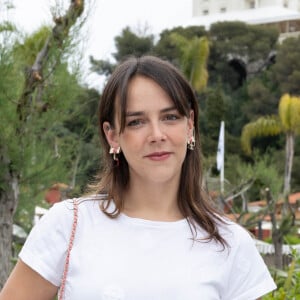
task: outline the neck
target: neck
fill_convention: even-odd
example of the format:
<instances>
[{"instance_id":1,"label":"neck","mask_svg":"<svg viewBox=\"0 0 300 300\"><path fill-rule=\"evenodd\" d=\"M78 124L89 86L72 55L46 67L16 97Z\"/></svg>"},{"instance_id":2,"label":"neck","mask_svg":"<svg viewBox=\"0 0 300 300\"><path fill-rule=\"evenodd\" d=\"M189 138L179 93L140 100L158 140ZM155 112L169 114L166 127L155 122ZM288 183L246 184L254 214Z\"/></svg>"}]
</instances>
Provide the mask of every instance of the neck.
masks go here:
<instances>
[{"instance_id":1,"label":"neck","mask_svg":"<svg viewBox=\"0 0 300 300\"><path fill-rule=\"evenodd\" d=\"M129 189L123 196L124 204L124 208L123 212L130 217L134 217L157 221L175 221L183 218L178 207L177 200L177 188L173 188L168 184L139 184L135 184L131 184Z\"/></svg>"}]
</instances>

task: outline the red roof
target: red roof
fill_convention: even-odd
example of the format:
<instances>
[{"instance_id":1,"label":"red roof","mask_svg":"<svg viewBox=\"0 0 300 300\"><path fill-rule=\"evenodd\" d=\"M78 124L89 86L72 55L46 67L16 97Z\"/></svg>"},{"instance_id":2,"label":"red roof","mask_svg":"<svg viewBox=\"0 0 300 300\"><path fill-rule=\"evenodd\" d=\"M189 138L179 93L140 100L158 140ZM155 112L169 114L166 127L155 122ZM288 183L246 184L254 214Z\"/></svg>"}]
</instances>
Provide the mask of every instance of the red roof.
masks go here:
<instances>
[{"instance_id":1,"label":"red roof","mask_svg":"<svg viewBox=\"0 0 300 300\"><path fill-rule=\"evenodd\" d=\"M297 201L300 200L300 192L298 192L296 193L290 194L289 197L289 203L292 204L296 204Z\"/></svg>"}]
</instances>

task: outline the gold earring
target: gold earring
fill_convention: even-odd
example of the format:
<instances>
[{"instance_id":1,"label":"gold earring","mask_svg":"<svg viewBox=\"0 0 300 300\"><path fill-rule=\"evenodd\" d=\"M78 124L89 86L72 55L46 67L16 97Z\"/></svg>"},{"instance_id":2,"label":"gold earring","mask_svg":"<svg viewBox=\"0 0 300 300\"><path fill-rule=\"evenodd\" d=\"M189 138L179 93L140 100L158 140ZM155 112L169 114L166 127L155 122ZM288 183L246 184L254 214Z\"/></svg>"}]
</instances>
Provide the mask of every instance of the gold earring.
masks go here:
<instances>
[{"instance_id":1,"label":"gold earring","mask_svg":"<svg viewBox=\"0 0 300 300\"><path fill-rule=\"evenodd\" d=\"M194 150L195 148L195 132L193 127L193 133L191 137L189 139L187 143L187 148L190 150Z\"/></svg>"},{"instance_id":2,"label":"gold earring","mask_svg":"<svg viewBox=\"0 0 300 300\"><path fill-rule=\"evenodd\" d=\"M121 148L119 147L115 149L114 147L111 147L109 151L110 152L108 153L113 155L113 160L115 161L119 161L118 155L121 151Z\"/></svg>"}]
</instances>

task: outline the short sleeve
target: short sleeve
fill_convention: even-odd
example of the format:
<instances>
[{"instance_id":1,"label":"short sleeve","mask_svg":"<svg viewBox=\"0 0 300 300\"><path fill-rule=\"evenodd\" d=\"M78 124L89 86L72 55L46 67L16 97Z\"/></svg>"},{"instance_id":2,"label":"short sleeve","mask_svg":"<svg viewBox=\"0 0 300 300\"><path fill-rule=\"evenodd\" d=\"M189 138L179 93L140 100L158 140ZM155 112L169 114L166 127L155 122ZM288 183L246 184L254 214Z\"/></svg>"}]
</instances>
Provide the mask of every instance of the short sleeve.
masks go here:
<instances>
[{"instance_id":1,"label":"short sleeve","mask_svg":"<svg viewBox=\"0 0 300 300\"><path fill-rule=\"evenodd\" d=\"M60 285L70 234L72 229L73 215L73 206L71 201L64 201L54 205L41 219L33 228L28 237L18 257L26 264L41 275L44 278L56 286Z\"/></svg>"},{"instance_id":2,"label":"short sleeve","mask_svg":"<svg viewBox=\"0 0 300 300\"><path fill-rule=\"evenodd\" d=\"M257 249L253 240L248 232L241 228L235 233L238 238L238 245L234 251L231 263L231 271L228 280L226 289L224 294L227 295L221 299L229 300L255 300L277 288L271 276L267 267Z\"/></svg>"}]
</instances>

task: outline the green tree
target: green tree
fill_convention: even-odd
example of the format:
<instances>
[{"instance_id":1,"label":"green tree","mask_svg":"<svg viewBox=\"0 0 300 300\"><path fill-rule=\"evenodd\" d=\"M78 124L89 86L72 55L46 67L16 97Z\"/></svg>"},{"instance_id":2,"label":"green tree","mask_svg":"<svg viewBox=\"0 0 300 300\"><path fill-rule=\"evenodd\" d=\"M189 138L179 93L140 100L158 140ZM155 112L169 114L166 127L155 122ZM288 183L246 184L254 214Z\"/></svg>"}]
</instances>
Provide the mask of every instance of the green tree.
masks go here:
<instances>
[{"instance_id":1,"label":"green tree","mask_svg":"<svg viewBox=\"0 0 300 300\"><path fill-rule=\"evenodd\" d=\"M210 38L214 43L213 47L216 49L216 53L221 55L220 59L225 58L229 59L228 55L234 56L245 57L248 62L257 61L261 59L265 60L269 55L271 51L275 48L279 35L278 30L274 27L267 27L263 25L249 25L245 23L235 21L237 22L218 22L212 25L209 32Z\"/></svg>"},{"instance_id":2,"label":"green tree","mask_svg":"<svg viewBox=\"0 0 300 300\"><path fill-rule=\"evenodd\" d=\"M154 36L150 34L150 35L144 32L140 34L136 33L131 29L129 27L125 27L122 31L121 35L115 37L115 41L116 51L113 55L117 63L124 59L125 57L133 55L138 57L146 54L150 54L153 52L154 42ZM107 76L111 74L116 65L117 64L108 60L97 60L90 56L91 67L92 71L102 75L106 75Z\"/></svg>"},{"instance_id":3,"label":"green tree","mask_svg":"<svg viewBox=\"0 0 300 300\"><path fill-rule=\"evenodd\" d=\"M221 78L224 83L230 88L235 90L240 87L249 76L254 76L265 69L271 63L270 59L270 55L275 49L279 34L278 30L272 27L268 27L261 25L251 25L241 22L217 22L211 26L209 33L211 44L211 52L208 67L211 81L215 83Z\"/></svg>"},{"instance_id":4,"label":"green tree","mask_svg":"<svg viewBox=\"0 0 300 300\"><path fill-rule=\"evenodd\" d=\"M117 52L113 54L114 58L118 61L120 61L126 57L131 55L140 56L145 54L149 54L152 52L154 41L154 35L148 35L144 33L139 35L135 33L128 27L127 27L122 30L121 35L115 38L115 43L117 50Z\"/></svg>"},{"instance_id":5,"label":"green tree","mask_svg":"<svg viewBox=\"0 0 300 300\"><path fill-rule=\"evenodd\" d=\"M174 44L179 48L180 52L180 62L181 68L186 77L197 92L203 91L203 90L207 85L208 77L207 66L207 62L209 54L209 42L207 37L195 37L190 40L176 33L173 33L172 36Z\"/></svg>"},{"instance_id":6,"label":"green tree","mask_svg":"<svg viewBox=\"0 0 300 300\"><path fill-rule=\"evenodd\" d=\"M272 239L275 251L275 266L282 269L282 248L284 236L289 233L293 226L294 217L288 202L288 196L290 192L291 173L293 164L294 152L295 136L300 133L300 98L285 93L280 100L278 110L278 116L269 116L261 117L255 121L246 124L243 129L241 139L242 146L245 152L249 154L251 153L251 142L255 137L264 136L277 135L284 132L286 142L285 151L285 166L283 186L283 194L284 204L282 212L282 219L279 225L276 216L276 200L278 200L280 196L279 194L274 194L267 186L266 191L266 197L268 204L268 213L270 216L272 224Z\"/></svg>"},{"instance_id":7,"label":"green tree","mask_svg":"<svg viewBox=\"0 0 300 300\"><path fill-rule=\"evenodd\" d=\"M277 109L278 105L278 100L276 96L265 82L260 77L256 77L247 84L247 91L249 96L249 100L243 105L242 109L244 113L248 120L252 120L264 115L271 115L276 114Z\"/></svg>"},{"instance_id":8,"label":"green tree","mask_svg":"<svg viewBox=\"0 0 300 300\"><path fill-rule=\"evenodd\" d=\"M220 124L223 119L224 122L225 118L225 114L226 110L224 96L220 85L219 85L214 89L208 90L208 94L206 102L205 111L206 124L207 134L212 138L217 141L219 136Z\"/></svg>"},{"instance_id":9,"label":"green tree","mask_svg":"<svg viewBox=\"0 0 300 300\"><path fill-rule=\"evenodd\" d=\"M0 271L0 290L9 271L9 267L10 249L12 240L11 236L12 230L12 217L14 212L16 197L18 193L18 180L15 168L12 164L11 156L13 155L16 160L19 160L15 152L18 146L17 142L11 138L15 135L15 128L9 124L15 124L16 118L13 104L19 93L22 87L23 78L18 71L11 55L13 44L17 38L14 26L8 22L0 25L0 38L2 42L8 38L9 43L5 47L1 41L0 45L0 128L0 250L0 260L1 264Z\"/></svg>"},{"instance_id":10,"label":"green tree","mask_svg":"<svg viewBox=\"0 0 300 300\"><path fill-rule=\"evenodd\" d=\"M300 290L300 256L294 248L291 254L292 260L287 269L283 270L273 270L272 273L274 279L277 285L277 289L274 291L266 295L261 299L266 300L279 300L292 299L299 300Z\"/></svg>"},{"instance_id":11,"label":"green tree","mask_svg":"<svg viewBox=\"0 0 300 300\"><path fill-rule=\"evenodd\" d=\"M264 136L277 135L284 132L286 141L285 152L285 161L284 184L283 194L285 198L289 194L290 190L291 175L293 163L294 152L295 136L300 133L300 98L295 96L290 96L289 94L285 94L280 99L278 111L278 116L270 116L262 117L245 125L242 132L241 140L243 149L247 154L251 154L251 142L255 137Z\"/></svg>"},{"instance_id":12,"label":"green tree","mask_svg":"<svg viewBox=\"0 0 300 300\"><path fill-rule=\"evenodd\" d=\"M0 80L1 84L0 99L1 128L0 133L0 233L0 259L1 263L0 274L0 289L4 283L10 271L10 265L13 219L19 199L19 192L31 168L38 168L37 162L42 153L46 165L50 168L54 160L48 143L51 135L47 134L51 124L57 122L57 117L65 108L65 101L60 101L63 96L72 89L64 89L60 99L46 89L50 89L55 92L59 89L60 80L56 77L57 73L66 72L66 65L62 65L64 51L70 45L69 41L70 30L83 12L84 1L71 1L68 9L63 16L55 19L55 25L43 42L35 56L27 59L33 63L25 69L25 73L20 72L24 69L23 60L18 54L20 46L14 38L6 40L2 34L0 38L5 42L4 46L0 46ZM74 77L70 76L72 85ZM45 34L40 34L42 40Z\"/></svg>"},{"instance_id":13,"label":"green tree","mask_svg":"<svg viewBox=\"0 0 300 300\"><path fill-rule=\"evenodd\" d=\"M175 43L174 45L174 40L172 36L175 33L180 35L184 37L189 40L195 37L199 37L206 36L207 32L203 26L189 26L185 28L183 27L177 27L170 29L165 29L160 33L160 37L158 41L154 47L154 53L158 56L168 60L172 62L176 65L179 65L180 50Z\"/></svg>"},{"instance_id":14,"label":"green tree","mask_svg":"<svg viewBox=\"0 0 300 300\"><path fill-rule=\"evenodd\" d=\"M282 44L278 45L276 57L276 62L273 68L274 75L280 88L282 94L289 93L295 95L300 95L300 88L299 84L300 80L300 37L295 38L288 38L283 41Z\"/></svg>"}]
</instances>

